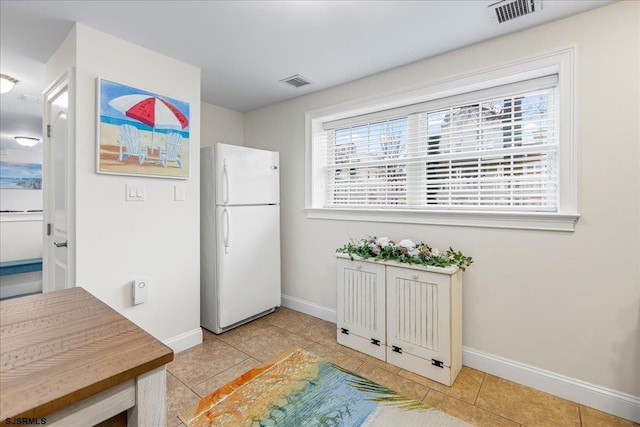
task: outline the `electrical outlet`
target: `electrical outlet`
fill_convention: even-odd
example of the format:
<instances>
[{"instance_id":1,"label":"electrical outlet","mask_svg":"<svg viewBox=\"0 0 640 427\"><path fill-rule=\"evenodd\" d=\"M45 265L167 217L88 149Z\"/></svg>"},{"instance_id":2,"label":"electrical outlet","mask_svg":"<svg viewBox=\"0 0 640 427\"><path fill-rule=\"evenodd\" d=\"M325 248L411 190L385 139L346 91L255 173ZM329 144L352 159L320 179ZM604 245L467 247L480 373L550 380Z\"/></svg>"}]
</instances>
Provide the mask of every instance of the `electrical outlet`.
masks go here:
<instances>
[{"instance_id":1,"label":"electrical outlet","mask_svg":"<svg viewBox=\"0 0 640 427\"><path fill-rule=\"evenodd\" d=\"M148 295L149 283L148 279L144 278L138 278L133 281L133 293L134 305L142 304L147 301Z\"/></svg>"}]
</instances>

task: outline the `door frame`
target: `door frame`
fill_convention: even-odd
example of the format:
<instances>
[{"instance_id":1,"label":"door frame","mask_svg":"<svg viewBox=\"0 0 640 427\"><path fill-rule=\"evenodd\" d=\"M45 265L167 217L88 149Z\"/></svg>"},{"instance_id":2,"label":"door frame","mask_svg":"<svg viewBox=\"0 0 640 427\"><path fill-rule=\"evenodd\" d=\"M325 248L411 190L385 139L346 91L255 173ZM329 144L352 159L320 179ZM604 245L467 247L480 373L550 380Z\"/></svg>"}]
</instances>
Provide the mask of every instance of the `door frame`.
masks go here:
<instances>
[{"instance_id":1,"label":"door frame","mask_svg":"<svg viewBox=\"0 0 640 427\"><path fill-rule=\"evenodd\" d=\"M54 223L55 213L55 179L53 166L54 156L51 133L47 131L55 117L51 117L50 102L62 91L67 90L68 97L67 116L67 141L65 154L67 159L66 182L66 227L68 235L67 242L67 281L65 288L74 287L76 273L75 224L75 164L75 68L69 68L43 91L43 137L44 141L43 160L43 288L43 293L55 290L55 257L53 241L53 233L49 234L51 227L47 226Z\"/></svg>"}]
</instances>

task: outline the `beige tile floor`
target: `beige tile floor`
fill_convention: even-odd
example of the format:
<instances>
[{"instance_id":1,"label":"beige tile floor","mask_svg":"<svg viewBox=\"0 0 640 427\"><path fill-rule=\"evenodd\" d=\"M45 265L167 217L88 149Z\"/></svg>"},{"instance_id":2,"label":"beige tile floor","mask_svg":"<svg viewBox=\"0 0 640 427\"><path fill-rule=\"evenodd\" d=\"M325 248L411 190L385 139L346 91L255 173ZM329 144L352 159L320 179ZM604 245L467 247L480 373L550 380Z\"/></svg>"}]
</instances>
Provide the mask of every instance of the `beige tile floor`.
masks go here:
<instances>
[{"instance_id":1,"label":"beige tile floor","mask_svg":"<svg viewBox=\"0 0 640 427\"><path fill-rule=\"evenodd\" d=\"M448 387L338 344L336 340L336 325L286 308L279 308L276 312L220 335L215 335L203 329L204 343L175 355L175 360L167 365L167 426L183 426L177 415L221 386L250 369L293 347L303 348L336 364L477 426L548 426L605 427L639 426L637 424L464 366L453 386Z\"/></svg>"}]
</instances>

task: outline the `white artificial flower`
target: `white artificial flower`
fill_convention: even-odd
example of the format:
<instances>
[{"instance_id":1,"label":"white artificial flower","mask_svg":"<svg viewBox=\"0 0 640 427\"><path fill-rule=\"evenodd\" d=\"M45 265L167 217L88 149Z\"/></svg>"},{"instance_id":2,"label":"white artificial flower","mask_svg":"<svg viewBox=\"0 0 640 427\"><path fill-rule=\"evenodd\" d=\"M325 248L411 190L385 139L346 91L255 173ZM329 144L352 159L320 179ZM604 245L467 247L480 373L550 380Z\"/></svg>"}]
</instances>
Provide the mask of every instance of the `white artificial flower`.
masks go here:
<instances>
[{"instance_id":1,"label":"white artificial flower","mask_svg":"<svg viewBox=\"0 0 640 427\"><path fill-rule=\"evenodd\" d=\"M434 247L433 249L432 247L431 253L433 257L437 257L440 256L440 251L439 249Z\"/></svg>"},{"instance_id":2,"label":"white artificial flower","mask_svg":"<svg viewBox=\"0 0 640 427\"><path fill-rule=\"evenodd\" d=\"M408 252L408 255L415 257L418 257L420 253L419 249L415 248Z\"/></svg>"},{"instance_id":3,"label":"white artificial flower","mask_svg":"<svg viewBox=\"0 0 640 427\"><path fill-rule=\"evenodd\" d=\"M415 248L415 243L412 241L408 239L404 239L399 242L399 246L409 249L411 249Z\"/></svg>"},{"instance_id":4,"label":"white artificial flower","mask_svg":"<svg viewBox=\"0 0 640 427\"><path fill-rule=\"evenodd\" d=\"M380 237L375 242L377 246L384 247L389 246L390 242L389 238L387 237Z\"/></svg>"}]
</instances>

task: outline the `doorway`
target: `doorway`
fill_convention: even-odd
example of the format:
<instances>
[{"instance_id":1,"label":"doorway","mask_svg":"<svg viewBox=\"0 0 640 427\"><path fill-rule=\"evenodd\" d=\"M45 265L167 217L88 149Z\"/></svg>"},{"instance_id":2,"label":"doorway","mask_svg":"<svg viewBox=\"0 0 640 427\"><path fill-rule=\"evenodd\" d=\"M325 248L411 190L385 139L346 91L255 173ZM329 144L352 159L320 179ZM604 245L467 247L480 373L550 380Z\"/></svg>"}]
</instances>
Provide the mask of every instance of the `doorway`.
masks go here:
<instances>
[{"instance_id":1,"label":"doorway","mask_svg":"<svg viewBox=\"0 0 640 427\"><path fill-rule=\"evenodd\" d=\"M74 246L72 198L70 188L73 178L73 173L71 160L72 122L70 112L72 98L70 88L72 70L65 73L46 90L44 96L44 119L45 139L43 161L43 212L43 293L72 287L74 282L74 265L75 255Z\"/></svg>"}]
</instances>

